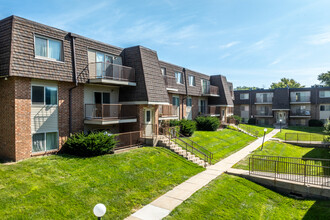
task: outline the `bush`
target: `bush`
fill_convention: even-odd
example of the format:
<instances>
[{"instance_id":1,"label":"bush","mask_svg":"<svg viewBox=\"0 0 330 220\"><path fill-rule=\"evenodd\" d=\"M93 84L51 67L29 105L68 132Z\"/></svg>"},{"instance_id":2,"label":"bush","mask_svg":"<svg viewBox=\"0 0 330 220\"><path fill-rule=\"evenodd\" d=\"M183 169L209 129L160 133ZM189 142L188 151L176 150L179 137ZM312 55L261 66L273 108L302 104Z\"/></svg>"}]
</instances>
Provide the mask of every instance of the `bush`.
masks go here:
<instances>
[{"instance_id":1,"label":"bush","mask_svg":"<svg viewBox=\"0 0 330 220\"><path fill-rule=\"evenodd\" d=\"M248 120L248 124L252 125L256 125L256 119L255 118L251 118Z\"/></svg>"},{"instance_id":2,"label":"bush","mask_svg":"<svg viewBox=\"0 0 330 220\"><path fill-rule=\"evenodd\" d=\"M83 133L79 133L74 135L69 138L68 139L63 146L63 152L74 155L78 156L89 157L107 154L108 153L113 153L113 151L115 147L117 142L115 139L115 135L111 135L105 132L98 132L96 133L91 133L87 135Z\"/></svg>"},{"instance_id":3,"label":"bush","mask_svg":"<svg viewBox=\"0 0 330 220\"><path fill-rule=\"evenodd\" d=\"M200 116L195 119L195 120L197 124L197 130L202 131L215 131L219 128L220 124L220 122L218 118L214 117L209 117L211 116L206 117L202 116Z\"/></svg>"},{"instance_id":4,"label":"bush","mask_svg":"<svg viewBox=\"0 0 330 220\"><path fill-rule=\"evenodd\" d=\"M186 119L182 119L180 122L180 133L186 136L191 136L193 134L196 129L196 122L194 121L188 120Z\"/></svg>"},{"instance_id":5,"label":"bush","mask_svg":"<svg viewBox=\"0 0 330 220\"><path fill-rule=\"evenodd\" d=\"M309 125L309 127L323 127L324 125L325 124L321 121L316 119L310 119L308 123Z\"/></svg>"},{"instance_id":6,"label":"bush","mask_svg":"<svg viewBox=\"0 0 330 220\"><path fill-rule=\"evenodd\" d=\"M178 120L170 120L169 125L170 127L179 126L180 125L180 121Z\"/></svg>"},{"instance_id":7,"label":"bush","mask_svg":"<svg viewBox=\"0 0 330 220\"><path fill-rule=\"evenodd\" d=\"M232 115L228 117L230 121L231 120L234 120L236 125L240 123L241 123L242 119L240 116L236 115Z\"/></svg>"}]
</instances>

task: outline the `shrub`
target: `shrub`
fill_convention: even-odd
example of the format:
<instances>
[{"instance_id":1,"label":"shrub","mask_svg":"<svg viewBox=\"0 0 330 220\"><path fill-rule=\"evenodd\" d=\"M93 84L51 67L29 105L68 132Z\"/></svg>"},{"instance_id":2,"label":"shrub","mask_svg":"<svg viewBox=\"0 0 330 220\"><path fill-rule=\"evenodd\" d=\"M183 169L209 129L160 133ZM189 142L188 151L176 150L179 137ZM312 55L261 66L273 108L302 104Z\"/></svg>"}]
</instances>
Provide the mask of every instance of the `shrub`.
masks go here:
<instances>
[{"instance_id":1,"label":"shrub","mask_svg":"<svg viewBox=\"0 0 330 220\"><path fill-rule=\"evenodd\" d=\"M240 116L236 115L232 115L228 117L230 121L231 120L234 120L236 125L240 123L241 123L242 119Z\"/></svg>"},{"instance_id":2,"label":"shrub","mask_svg":"<svg viewBox=\"0 0 330 220\"><path fill-rule=\"evenodd\" d=\"M228 125L227 128L232 130L239 131L237 127L230 125Z\"/></svg>"},{"instance_id":3,"label":"shrub","mask_svg":"<svg viewBox=\"0 0 330 220\"><path fill-rule=\"evenodd\" d=\"M179 126L180 125L180 121L178 120L170 120L169 125L170 127Z\"/></svg>"},{"instance_id":4,"label":"shrub","mask_svg":"<svg viewBox=\"0 0 330 220\"><path fill-rule=\"evenodd\" d=\"M321 121L316 119L310 119L308 123L309 125L309 127L323 127L324 125L325 124Z\"/></svg>"},{"instance_id":5,"label":"shrub","mask_svg":"<svg viewBox=\"0 0 330 220\"><path fill-rule=\"evenodd\" d=\"M209 117L211 116L206 117L202 116L200 116L195 119L195 120L197 124L197 130L204 131L215 131L219 128L220 124L220 122L218 118L214 117Z\"/></svg>"},{"instance_id":6,"label":"shrub","mask_svg":"<svg viewBox=\"0 0 330 220\"><path fill-rule=\"evenodd\" d=\"M115 147L117 142L115 139L115 135L111 135L105 132L101 132L93 133L93 132L87 135L83 133L79 133L74 135L69 138L68 139L63 146L63 152L74 155L78 156L89 157L101 155L109 153L112 153Z\"/></svg>"},{"instance_id":7,"label":"shrub","mask_svg":"<svg viewBox=\"0 0 330 220\"><path fill-rule=\"evenodd\" d=\"M191 120L183 119L180 122L180 133L186 136L191 136L194 132L196 129L196 122Z\"/></svg>"},{"instance_id":8,"label":"shrub","mask_svg":"<svg viewBox=\"0 0 330 220\"><path fill-rule=\"evenodd\" d=\"M248 124L252 125L256 125L256 119L255 118L251 118L248 120Z\"/></svg>"}]
</instances>

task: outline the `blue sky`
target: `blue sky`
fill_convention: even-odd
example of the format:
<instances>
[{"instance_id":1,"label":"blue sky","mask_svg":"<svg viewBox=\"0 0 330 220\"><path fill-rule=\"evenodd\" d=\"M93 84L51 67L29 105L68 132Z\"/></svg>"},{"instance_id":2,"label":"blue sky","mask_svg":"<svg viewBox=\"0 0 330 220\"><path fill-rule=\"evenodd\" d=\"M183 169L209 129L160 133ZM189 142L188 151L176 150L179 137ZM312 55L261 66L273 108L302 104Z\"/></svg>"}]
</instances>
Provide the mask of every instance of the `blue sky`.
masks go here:
<instances>
[{"instance_id":1,"label":"blue sky","mask_svg":"<svg viewBox=\"0 0 330 220\"><path fill-rule=\"evenodd\" d=\"M279 81L283 77L293 78L304 85L308 86L318 83L317 74L330 70L330 1L324 0L279 0L275 1L255 0L222 0L186 1L165 0L143 1L136 0L78 1L60 0L54 1L0 0L0 19L13 14L19 16L117 46L126 47L137 45L142 45L157 51L159 59L210 75L217 74L223 74L237 86L255 86L268 88L271 83Z\"/></svg>"}]
</instances>

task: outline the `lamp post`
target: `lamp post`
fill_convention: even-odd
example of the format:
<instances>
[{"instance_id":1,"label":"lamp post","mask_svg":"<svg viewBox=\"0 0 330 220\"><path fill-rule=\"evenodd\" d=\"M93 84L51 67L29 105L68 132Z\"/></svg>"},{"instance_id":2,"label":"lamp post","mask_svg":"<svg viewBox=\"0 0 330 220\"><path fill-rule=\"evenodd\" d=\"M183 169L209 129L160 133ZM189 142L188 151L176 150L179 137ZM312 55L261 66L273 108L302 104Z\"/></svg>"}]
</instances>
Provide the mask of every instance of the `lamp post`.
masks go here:
<instances>
[{"instance_id":1,"label":"lamp post","mask_svg":"<svg viewBox=\"0 0 330 220\"><path fill-rule=\"evenodd\" d=\"M96 216L98 220L101 220L101 217L104 216L105 212L106 214L106 206L104 204L98 203L100 204L95 205L94 209L93 207L93 212L95 216Z\"/></svg>"},{"instance_id":2,"label":"lamp post","mask_svg":"<svg viewBox=\"0 0 330 220\"><path fill-rule=\"evenodd\" d=\"M280 131L281 133L281 129L282 119L280 119Z\"/></svg>"},{"instance_id":3,"label":"lamp post","mask_svg":"<svg viewBox=\"0 0 330 220\"><path fill-rule=\"evenodd\" d=\"M263 139L262 146L261 150L263 150L264 143L265 137L266 131L267 133L267 128L264 129L264 134Z\"/></svg>"}]
</instances>

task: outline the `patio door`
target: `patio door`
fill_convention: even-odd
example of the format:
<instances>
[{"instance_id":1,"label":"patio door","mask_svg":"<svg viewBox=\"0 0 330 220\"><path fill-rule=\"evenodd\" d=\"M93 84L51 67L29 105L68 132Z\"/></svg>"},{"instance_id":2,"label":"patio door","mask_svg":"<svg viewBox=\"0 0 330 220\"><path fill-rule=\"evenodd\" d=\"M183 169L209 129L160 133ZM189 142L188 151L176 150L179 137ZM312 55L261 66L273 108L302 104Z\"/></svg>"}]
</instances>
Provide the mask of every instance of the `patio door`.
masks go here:
<instances>
[{"instance_id":1,"label":"patio door","mask_svg":"<svg viewBox=\"0 0 330 220\"><path fill-rule=\"evenodd\" d=\"M153 132L153 110L149 108L146 108L144 111L144 120L145 132L145 136L152 136Z\"/></svg>"},{"instance_id":2,"label":"patio door","mask_svg":"<svg viewBox=\"0 0 330 220\"><path fill-rule=\"evenodd\" d=\"M186 116L188 120L192 120L192 98L190 97L187 98L186 107Z\"/></svg>"}]
</instances>

